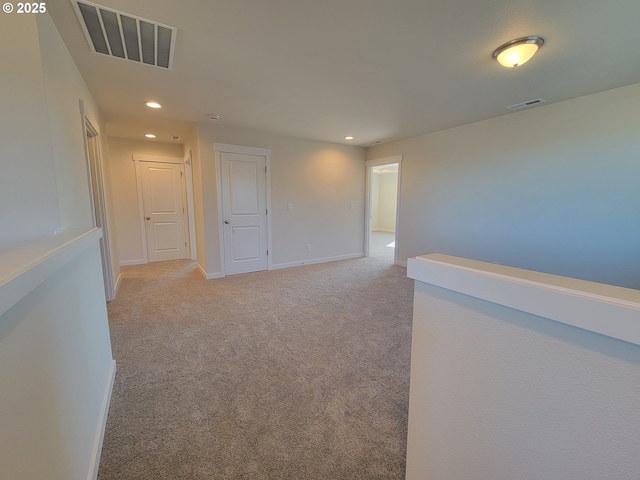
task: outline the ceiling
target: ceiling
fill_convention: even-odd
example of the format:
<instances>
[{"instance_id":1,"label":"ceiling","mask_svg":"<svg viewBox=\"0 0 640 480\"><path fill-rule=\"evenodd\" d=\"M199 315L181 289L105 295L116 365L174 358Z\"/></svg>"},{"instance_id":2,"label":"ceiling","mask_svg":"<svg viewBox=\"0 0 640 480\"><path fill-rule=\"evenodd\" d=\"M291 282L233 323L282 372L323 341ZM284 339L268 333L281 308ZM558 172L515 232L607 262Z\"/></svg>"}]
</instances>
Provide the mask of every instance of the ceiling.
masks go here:
<instances>
[{"instance_id":1,"label":"ceiling","mask_svg":"<svg viewBox=\"0 0 640 480\"><path fill-rule=\"evenodd\" d=\"M510 113L506 106L537 98L546 99L546 104L640 82L640 1L632 0L378 0L98 0L94 3L178 28L173 70L160 69L91 52L70 0L52 0L46 6L106 120L107 135L142 139L146 132L156 133L156 141L169 141L173 134L185 139L195 122L210 122L208 113L220 115L219 125L259 129L289 136L364 146L411 137ZM492 57L493 50L506 41L526 35L541 35L547 42L530 62L512 70L501 67ZM157 100L164 108L153 111L144 106L146 100ZM344 140L345 135L353 135L355 140Z\"/></svg>"}]
</instances>

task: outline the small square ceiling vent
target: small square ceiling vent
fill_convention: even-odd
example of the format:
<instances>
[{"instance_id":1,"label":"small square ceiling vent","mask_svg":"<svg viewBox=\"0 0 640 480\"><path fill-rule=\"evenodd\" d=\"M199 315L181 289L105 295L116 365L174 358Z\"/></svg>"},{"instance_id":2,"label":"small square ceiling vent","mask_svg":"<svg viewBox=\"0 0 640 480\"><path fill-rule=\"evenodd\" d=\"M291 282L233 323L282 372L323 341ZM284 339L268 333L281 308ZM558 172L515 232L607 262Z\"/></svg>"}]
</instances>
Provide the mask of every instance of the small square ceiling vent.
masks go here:
<instances>
[{"instance_id":1,"label":"small square ceiling vent","mask_svg":"<svg viewBox=\"0 0 640 480\"><path fill-rule=\"evenodd\" d=\"M93 52L171 70L172 66L177 28L166 25L84 1L72 0L89 44Z\"/></svg>"}]
</instances>

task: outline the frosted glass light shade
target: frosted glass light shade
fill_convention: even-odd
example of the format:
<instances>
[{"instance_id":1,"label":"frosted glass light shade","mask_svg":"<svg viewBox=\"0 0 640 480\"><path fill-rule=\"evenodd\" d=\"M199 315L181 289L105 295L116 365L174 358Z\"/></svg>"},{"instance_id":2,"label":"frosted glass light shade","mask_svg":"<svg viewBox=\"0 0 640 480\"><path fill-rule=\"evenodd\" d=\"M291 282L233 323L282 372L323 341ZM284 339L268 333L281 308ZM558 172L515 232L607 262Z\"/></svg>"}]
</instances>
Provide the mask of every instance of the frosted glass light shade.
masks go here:
<instances>
[{"instance_id":1,"label":"frosted glass light shade","mask_svg":"<svg viewBox=\"0 0 640 480\"><path fill-rule=\"evenodd\" d=\"M509 68L518 66L523 64L530 60L538 50L544 43L544 40L540 37L526 37L514 40L513 40L501 46L493 52L493 57L502 65Z\"/></svg>"}]
</instances>

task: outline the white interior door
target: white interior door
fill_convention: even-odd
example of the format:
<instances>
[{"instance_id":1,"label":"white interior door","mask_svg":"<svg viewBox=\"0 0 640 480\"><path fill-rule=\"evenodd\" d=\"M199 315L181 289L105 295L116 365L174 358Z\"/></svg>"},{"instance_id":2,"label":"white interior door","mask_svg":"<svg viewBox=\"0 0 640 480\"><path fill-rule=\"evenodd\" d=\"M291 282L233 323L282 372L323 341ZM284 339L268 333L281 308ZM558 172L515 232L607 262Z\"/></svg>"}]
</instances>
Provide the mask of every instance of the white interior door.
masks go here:
<instances>
[{"instance_id":1,"label":"white interior door","mask_svg":"<svg viewBox=\"0 0 640 480\"><path fill-rule=\"evenodd\" d=\"M267 256L268 240L267 236L266 177L266 156L235 153L220 152L221 170L222 202L225 274L234 274L266 270L268 265Z\"/></svg>"},{"instance_id":2,"label":"white interior door","mask_svg":"<svg viewBox=\"0 0 640 480\"><path fill-rule=\"evenodd\" d=\"M186 244L182 182L182 164L140 161L140 177L142 194L148 261L152 262L186 258Z\"/></svg>"}]
</instances>

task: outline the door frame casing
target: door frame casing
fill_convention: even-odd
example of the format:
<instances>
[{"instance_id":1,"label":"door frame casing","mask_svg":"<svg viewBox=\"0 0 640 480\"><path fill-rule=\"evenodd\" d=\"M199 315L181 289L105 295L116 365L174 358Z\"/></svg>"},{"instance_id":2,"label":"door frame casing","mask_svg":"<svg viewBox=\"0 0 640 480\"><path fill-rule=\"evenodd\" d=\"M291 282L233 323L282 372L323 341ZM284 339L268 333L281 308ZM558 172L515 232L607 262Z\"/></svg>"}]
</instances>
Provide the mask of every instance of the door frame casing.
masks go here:
<instances>
[{"instance_id":1,"label":"door frame casing","mask_svg":"<svg viewBox=\"0 0 640 480\"><path fill-rule=\"evenodd\" d=\"M138 205L143 253L143 257L144 263L149 263L148 254L146 228L144 217L144 205L142 191L142 182L141 177L140 162L168 163L181 165L182 200L185 213L183 216L185 233L185 237L187 244L185 251L186 258L190 258L191 242L189 226L188 221L187 206L185 202L186 198L186 176L184 172L184 163L182 157L172 157L142 154L133 154L132 159L135 165L137 191Z\"/></svg>"},{"instance_id":2,"label":"door frame casing","mask_svg":"<svg viewBox=\"0 0 640 480\"><path fill-rule=\"evenodd\" d=\"M271 171L270 164L271 150L263 148L242 146L220 143L214 143L215 165L215 170L218 177L217 186L218 220L219 243L220 247L219 252L219 257L221 277L226 276L224 232L222 227L223 211L222 186L222 164L221 153L232 153L265 157L266 173L265 177L266 207L267 211L266 218L267 240L267 270L272 270L272 252L271 203L271 191L270 187L271 179Z\"/></svg>"},{"instance_id":3,"label":"door frame casing","mask_svg":"<svg viewBox=\"0 0 640 480\"><path fill-rule=\"evenodd\" d=\"M191 260L197 260L197 250L195 230L195 214L193 184L192 152L192 151L190 149L183 159L184 163L185 179L186 188L185 192L186 198L188 230L188 239L189 251Z\"/></svg>"},{"instance_id":4,"label":"door frame casing","mask_svg":"<svg viewBox=\"0 0 640 480\"><path fill-rule=\"evenodd\" d=\"M364 253L367 258L370 254L371 212L372 193L371 184L372 167L391 164L398 164L397 192L396 211L395 241L394 256L394 264L407 266L398 261L398 254L400 222L401 191L402 175L402 162L403 156L400 154L392 156L369 160L365 162L366 169L365 188L365 224L364 247Z\"/></svg>"},{"instance_id":5,"label":"door frame casing","mask_svg":"<svg viewBox=\"0 0 640 480\"><path fill-rule=\"evenodd\" d=\"M93 226L98 226L102 229L101 246L101 257L103 269L103 277L105 289L105 297L107 301L115 300L116 288L114 281L112 264L110 234L108 216L108 206L106 200L103 161L100 145L100 132L85 114L83 101L81 99L80 107L83 129L83 139L87 168L87 175L91 214ZM96 186L94 190L94 181Z\"/></svg>"}]
</instances>

